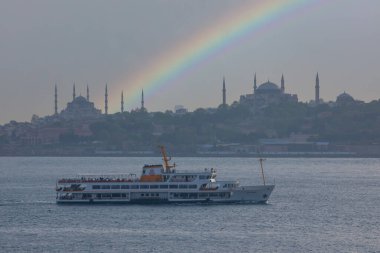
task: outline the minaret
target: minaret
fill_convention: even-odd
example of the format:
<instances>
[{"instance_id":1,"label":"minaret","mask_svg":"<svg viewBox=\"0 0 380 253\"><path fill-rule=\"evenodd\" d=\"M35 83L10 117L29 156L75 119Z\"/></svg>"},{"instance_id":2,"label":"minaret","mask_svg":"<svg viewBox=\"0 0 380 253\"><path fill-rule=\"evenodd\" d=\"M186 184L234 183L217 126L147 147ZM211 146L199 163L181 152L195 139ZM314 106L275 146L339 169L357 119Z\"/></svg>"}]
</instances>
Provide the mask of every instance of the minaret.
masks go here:
<instances>
[{"instance_id":1,"label":"minaret","mask_svg":"<svg viewBox=\"0 0 380 253\"><path fill-rule=\"evenodd\" d=\"M75 81L73 84L73 101L74 101L76 96L75 89Z\"/></svg>"},{"instance_id":2,"label":"minaret","mask_svg":"<svg viewBox=\"0 0 380 253\"><path fill-rule=\"evenodd\" d=\"M121 93L121 113L125 112L124 111L124 101L123 90Z\"/></svg>"},{"instance_id":3,"label":"minaret","mask_svg":"<svg viewBox=\"0 0 380 253\"><path fill-rule=\"evenodd\" d=\"M108 86L106 82L105 91L105 115L108 115Z\"/></svg>"},{"instance_id":4,"label":"minaret","mask_svg":"<svg viewBox=\"0 0 380 253\"><path fill-rule=\"evenodd\" d=\"M257 88L256 74L255 72L254 76L254 80L253 93L255 93Z\"/></svg>"},{"instance_id":5,"label":"minaret","mask_svg":"<svg viewBox=\"0 0 380 253\"><path fill-rule=\"evenodd\" d=\"M54 101L55 105L55 109L54 107L55 111L55 115L59 114L58 113L58 107L57 92L57 84L55 84L55 93L54 97L55 99Z\"/></svg>"},{"instance_id":6,"label":"minaret","mask_svg":"<svg viewBox=\"0 0 380 253\"><path fill-rule=\"evenodd\" d=\"M223 90L222 88L223 96L222 100L223 98L223 106L226 106L226 90L225 81L225 77L223 77Z\"/></svg>"},{"instance_id":7,"label":"minaret","mask_svg":"<svg viewBox=\"0 0 380 253\"><path fill-rule=\"evenodd\" d=\"M87 97L87 101L89 101L89 96L90 98L89 93L89 88L87 84L87 95L86 99Z\"/></svg>"},{"instance_id":8,"label":"minaret","mask_svg":"<svg viewBox=\"0 0 380 253\"><path fill-rule=\"evenodd\" d=\"M284 77L282 73L281 82L281 92L284 93L285 92L285 88Z\"/></svg>"},{"instance_id":9,"label":"minaret","mask_svg":"<svg viewBox=\"0 0 380 253\"><path fill-rule=\"evenodd\" d=\"M141 102L141 111L144 111L145 110L144 103L144 93L142 88Z\"/></svg>"},{"instance_id":10,"label":"minaret","mask_svg":"<svg viewBox=\"0 0 380 253\"><path fill-rule=\"evenodd\" d=\"M315 103L318 104L320 103L319 88L320 90L319 80L319 76L317 71L316 81L315 90Z\"/></svg>"}]
</instances>

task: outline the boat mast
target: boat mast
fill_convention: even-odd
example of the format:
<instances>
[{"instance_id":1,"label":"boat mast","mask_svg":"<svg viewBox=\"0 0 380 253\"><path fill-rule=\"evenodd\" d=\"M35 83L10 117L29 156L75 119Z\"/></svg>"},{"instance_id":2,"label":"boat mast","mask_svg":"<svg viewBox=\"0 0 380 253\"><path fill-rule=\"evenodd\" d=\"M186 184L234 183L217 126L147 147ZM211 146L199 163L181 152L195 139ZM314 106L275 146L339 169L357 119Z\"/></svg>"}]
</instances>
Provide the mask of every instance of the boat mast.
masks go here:
<instances>
[{"instance_id":1,"label":"boat mast","mask_svg":"<svg viewBox=\"0 0 380 253\"><path fill-rule=\"evenodd\" d=\"M263 167L263 161L265 161L265 159L263 158L259 158L259 159L261 170L262 177L264 186L266 185L265 180L264 172Z\"/></svg>"},{"instance_id":2,"label":"boat mast","mask_svg":"<svg viewBox=\"0 0 380 253\"><path fill-rule=\"evenodd\" d=\"M164 146L159 146L160 148L164 163L165 167L165 172L170 172L170 169L175 167L175 164L171 165L170 166L169 161L172 159L167 156L166 151Z\"/></svg>"}]
</instances>

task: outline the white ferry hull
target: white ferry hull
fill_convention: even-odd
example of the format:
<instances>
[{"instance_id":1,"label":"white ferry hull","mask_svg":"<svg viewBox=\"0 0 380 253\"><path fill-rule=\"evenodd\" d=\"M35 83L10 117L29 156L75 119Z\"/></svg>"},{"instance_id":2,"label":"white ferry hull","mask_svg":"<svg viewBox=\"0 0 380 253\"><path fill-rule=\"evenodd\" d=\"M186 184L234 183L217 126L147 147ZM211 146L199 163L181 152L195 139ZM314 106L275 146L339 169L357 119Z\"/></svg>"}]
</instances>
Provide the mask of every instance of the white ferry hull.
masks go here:
<instances>
[{"instance_id":1,"label":"white ferry hull","mask_svg":"<svg viewBox=\"0 0 380 253\"><path fill-rule=\"evenodd\" d=\"M263 186L265 185L261 186L246 186L240 187L232 192L231 199L231 201L242 202L265 203L267 202L275 186L273 185L269 185Z\"/></svg>"},{"instance_id":2,"label":"white ferry hull","mask_svg":"<svg viewBox=\"0 0 380 253\"><path fill-rule=\"evenodd\" d=\"M194 198L171 198L170 195L174 193L182 194L178 192L160 192L160 197L140 197L140 192L130 192L129 194L130 198L126 199L99 199L95 198L81 199L61 199L59 198L55 201L59 204L151 204L188 203L205 203L209 204L226 203L251 203L255 204L262 203L267 203L269 197L274 189L274 185L261 186L243 186L232 190L228 192L224 191L200 191L196 193L192 192L192 194L196 194ZM227 197L222 198L212 196L220 193L228 193ZM92 194L87 192L83 192L86 194ZM206 197L200 197L206 195Z\"/></svg>"}]
</instances>

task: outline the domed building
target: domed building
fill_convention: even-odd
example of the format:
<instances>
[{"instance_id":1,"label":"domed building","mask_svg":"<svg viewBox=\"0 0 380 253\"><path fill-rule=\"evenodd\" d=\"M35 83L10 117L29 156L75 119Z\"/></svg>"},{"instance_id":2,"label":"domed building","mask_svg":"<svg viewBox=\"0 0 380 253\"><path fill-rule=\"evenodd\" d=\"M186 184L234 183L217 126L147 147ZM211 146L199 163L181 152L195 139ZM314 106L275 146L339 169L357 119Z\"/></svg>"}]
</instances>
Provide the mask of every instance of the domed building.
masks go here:
<instances>
[{"instance_id":1,"label":"domed building","mask_svg":"<svg viewBox=\"0 0 380 253\"><path fill-rule=\"evenodd\" d=\"M268 80L267 82L262 84L256 89L255 94L280 94L282 92L279 87L275 84L271 82Z\"/></svg>"},{"instance_id":2,"label":"domed building","mask_svg":"<svg viewBox=\"0 0 380 253\"><path fill-rule=\"evenodd\" d=\"M271 104L290 103L297 103L298 99L297 95L285 93L285 84L283 75L281 78L281 85L280 87L276 84L268 80L267 82L263 83L257 87L256 78L256 73L254 79L254 88L252 94L242 95L240 98L240 103L245 103L257 107L263 107L267 106Z\"/></svg>"},{"instance_id":3,"label":"domed building","mask_svg":"<svg viewBox=\"0 0 380 253\"><path fill-rule=\"evenodd\" d=\"M75 94L75 85L74 83L73 90L73 98L72 102L67 103L67 107L58 114L57 107L57 88L55 91L55 114L59 116L61 118L67 120L95 119L101 117L101 110L95 108L94 103L89 101L89 90L87 86L87 98L80 96L77 97Z\"/></svg>"},{"instance_id":4,"label":"domed building","mask_svg":"<svg viewBox=\"0 0 380 253\"><path fill-rule=\"evenodd\" d=\"M352 96L345 92L343 92L343 93L337 96L336 101L336 105L341 106L351 105L356 103L355 99Z\"/></svg>"},{"instance_id":5,"label":"domed building","mask_svg":"<svg viewBox=\"0 0 380 253\"><path fill-rule=\"evenodd\" d=\"M93 103L89 101L85 98L82 96L77 96L73 101L68 103L66 109L63 110L60 114L61 117L67 120L72 119L86 119L97 118L101 116L101 110L95 108Z\"/></svg>"}]
</instances>

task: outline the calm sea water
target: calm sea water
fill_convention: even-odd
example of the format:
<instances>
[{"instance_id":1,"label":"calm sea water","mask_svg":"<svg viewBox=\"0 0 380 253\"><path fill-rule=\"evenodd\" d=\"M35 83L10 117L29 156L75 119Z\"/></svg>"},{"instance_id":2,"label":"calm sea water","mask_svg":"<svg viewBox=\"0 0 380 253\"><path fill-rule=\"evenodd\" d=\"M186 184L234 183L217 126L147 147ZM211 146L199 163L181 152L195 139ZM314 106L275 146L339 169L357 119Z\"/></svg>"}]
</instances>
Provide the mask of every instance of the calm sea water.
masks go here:
<instances>
[{"instance_id":1,"label":"calm sea water","mask_svg":"<svg viewBox=\"0 0 380 253\"><path fill-rule=\"evenodd\" d=\"M380 252L380 159L268 159L265 164L267 180L271 182L275 179L276 187L267 205L159 205L155 206L133 205L86 205L72 206L55 204L55 181L57 177L72 175L79 173L140 173L141 166L146 163L161 163L160 158L2 158L0 160L0 251L7 252L208 252ZM241 184L261 184L257 158L175 158L178 168L194 170L208 167L218 168L218 179L240 179Z\"/></svg>"}]
</instances>

